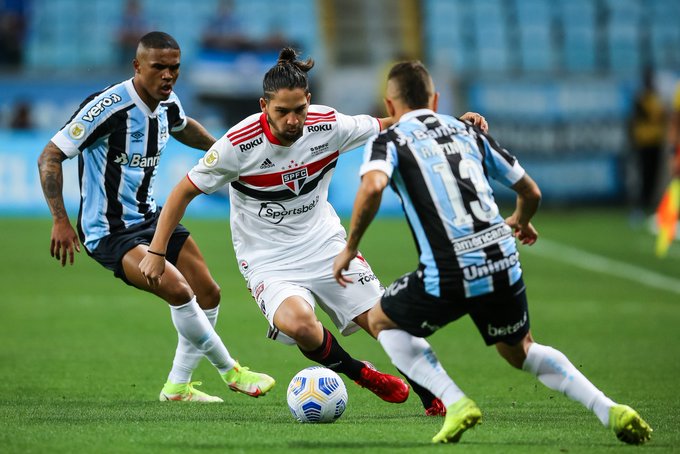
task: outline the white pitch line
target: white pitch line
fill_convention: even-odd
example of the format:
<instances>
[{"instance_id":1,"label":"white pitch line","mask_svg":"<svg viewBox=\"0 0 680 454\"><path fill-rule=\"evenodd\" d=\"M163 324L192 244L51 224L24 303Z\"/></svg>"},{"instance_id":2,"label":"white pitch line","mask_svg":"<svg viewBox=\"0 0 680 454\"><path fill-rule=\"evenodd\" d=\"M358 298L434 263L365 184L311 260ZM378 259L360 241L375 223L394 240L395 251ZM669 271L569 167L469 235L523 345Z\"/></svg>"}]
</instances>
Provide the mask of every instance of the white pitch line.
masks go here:
<instances>
[{"instance_id":1,"label":"white pitch line","mask_svg":"<svg viewBox=\"0 0 680 454\"><path fill-rule=\"evenodd\" d=\"M584 269L614 276L643 284L647 286L680 294L680 280L673 278L633 265L602 256L546 239L540 239L532 248L522 248L521 253L527 252L570 264Z\"/></svg>"}]
</instances>

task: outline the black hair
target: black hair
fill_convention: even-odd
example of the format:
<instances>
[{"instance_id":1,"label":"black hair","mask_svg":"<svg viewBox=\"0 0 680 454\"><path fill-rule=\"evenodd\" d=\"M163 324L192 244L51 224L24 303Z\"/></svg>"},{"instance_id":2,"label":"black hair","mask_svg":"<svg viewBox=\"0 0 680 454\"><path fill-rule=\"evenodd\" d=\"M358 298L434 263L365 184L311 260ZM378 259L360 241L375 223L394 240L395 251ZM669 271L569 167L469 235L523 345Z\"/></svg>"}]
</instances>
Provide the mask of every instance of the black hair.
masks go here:
<instances>
[{"instance_id":1,"label":"black hair","mask_svg":"<svg viewBox=\"0 0 680 454\"><path fill-rule=\"evenodd\" d=\"M144 35L139 41L139 45L145 48L150 49L174 49L179 50L180 48L178 44L174 38L170 35L166 33L158 31L153 31Z\"/></svg>"},{"instance_id":2,"label":"black hair","mask_svg":"<svg viewBox=\"0 0 680 454\"><path fill-rule=\"evenodd\" d=\"M433 84L429 73L423 64L417 60L412 60L395 64L391 69L388 75L388 80L392 80L397 84L398 92L398 96L409 108L414 109L427 107L430 98L433 94Z\"/></svg>"},{"instance_id":3,"label":"black hair","mask_svg":"<svg viewBox=\"0 0 680 454\"><path fill-rule=\"evenodd\" d=\"M268 70L263 79L263 85L264 99L269 100L279 89L294 89L299 88L304 89L305 93L309 93L309 85L307 76L307 72L314 66L314 61L310 58L304 61L298 60L296 51L293 48L288 47L281 49L277 64Z\"/></svg>"}]
</instances>

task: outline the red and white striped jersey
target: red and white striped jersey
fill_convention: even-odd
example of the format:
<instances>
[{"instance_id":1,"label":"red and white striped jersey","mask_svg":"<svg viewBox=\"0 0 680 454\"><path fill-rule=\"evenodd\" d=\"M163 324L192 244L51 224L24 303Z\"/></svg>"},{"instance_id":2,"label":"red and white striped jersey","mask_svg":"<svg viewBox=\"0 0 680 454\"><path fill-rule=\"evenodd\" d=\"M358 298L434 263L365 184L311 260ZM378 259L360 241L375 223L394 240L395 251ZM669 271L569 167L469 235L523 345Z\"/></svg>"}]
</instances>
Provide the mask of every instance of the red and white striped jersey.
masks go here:
<instances>
[{"instance_id":1,"label":"red and white striped jersey","mask_svg":"<svg viewBox=\"0 0 680 454\"><path fill-rule=\"evenodd\" d=\"M310 105L301 137L290 146L283 146L272 133L263 113L251 115L236 125L221 137L189 173L188 178L197 188L206 193L211 193L230 182L230 222L234 247L242 272L255 267L273 265L279 269L288 265L299 266L301 260L315 253L330 238L336 235L344 237L345 233L337 215L327 199L330 180L340 154L358 147L380 131L380 121L368 115L347 116L323 105Z\"/></svg>"}]
</instances>

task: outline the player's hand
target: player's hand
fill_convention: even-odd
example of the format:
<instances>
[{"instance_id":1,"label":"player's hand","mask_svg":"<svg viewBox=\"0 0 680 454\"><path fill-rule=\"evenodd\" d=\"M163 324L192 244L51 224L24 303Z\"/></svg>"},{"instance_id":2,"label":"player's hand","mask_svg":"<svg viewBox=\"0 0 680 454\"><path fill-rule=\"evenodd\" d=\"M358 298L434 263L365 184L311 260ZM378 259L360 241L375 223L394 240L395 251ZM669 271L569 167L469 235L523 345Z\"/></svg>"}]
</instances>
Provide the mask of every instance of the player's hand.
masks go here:
<instances>
[{"instance_id":1,"label":"player's hand","mask_svg":"<svg viewBox=\"0 0 680 454\"><path fill-rule=\"evenodd\" d=\"M50 255L60 261L62 266L65 266L67 258L72 266L74 262L74 250L80 254L80 245L78 236L73 228L67 218L54 222L51 233Z\"/></svg>"},{"instance_id":2,"label":"player's hand","mask_svg":"<svg viewBox=\"0 0 680 454\"><path fill-rule=\"evenodd\" d=\"M335 258L333 265L333 275L336 280L342 287L346 287L348 284L353 282L353 280L343 274L343 271L347 271L350 263L357 255L357 251L351 251L346 248L344 248L340 254Z\"/></svg>"},{"instance_id":3,"label":"player's hand","mask_svg":"<svg viewBox=\"0 0 680 454\"><path fill-rule=\"evenodd\" d=\"M488 133L488 124L484 117L480 114L475 112L467 112L460 117L463 120L468 121L476 126L478 126L483 132Z\"/></svg>"},{"instance_id":4,"label":"player's hand","mask_svg":"<svg viewBox=\"0 0 680 454\"><path fill-rule=\"evenodd\" d=\"M538 237L538 232L530 222L525 225L520 225L514 217L515 216L509 216L505 221L513 230L513 234L522 244L527 245L533 245L537 241Z\"/></svg>"},{"instance_id":5,"label":"player's hand","mask_svg":"<svg viewBox=\"0 0 680 454\"><path fill-rule=\"evenodd\" d=\"M141 261L139 265L139 270L145 278L150 288L155 289L160 285L162 276L165 270L165 258L162 256L151 254L147 252L145 256Z\"/></svg>"}]
</instances>

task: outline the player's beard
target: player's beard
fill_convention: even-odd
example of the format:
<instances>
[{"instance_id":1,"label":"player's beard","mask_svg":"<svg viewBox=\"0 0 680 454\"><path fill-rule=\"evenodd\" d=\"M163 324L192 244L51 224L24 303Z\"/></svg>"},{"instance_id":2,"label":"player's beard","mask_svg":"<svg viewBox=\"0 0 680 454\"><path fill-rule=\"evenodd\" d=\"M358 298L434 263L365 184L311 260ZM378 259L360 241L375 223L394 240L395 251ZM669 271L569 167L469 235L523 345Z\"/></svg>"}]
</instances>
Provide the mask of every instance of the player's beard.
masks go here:
<instances>
[{"instance_id":1,"label":"player's beard","mask_svg":"<svg viewBox=\"0 0 680 454\"><path fill-rule=\"evenodd\" d=\"M303 130L304 124L302 124L293 132L288 131L284 130L278 130L275 125L271 120L268 114L266 114L266 118L269 125L271 129L277 132L277 134L287 142L293 143L299 139L303 134Z\"/></svg>"}]
</instances>

